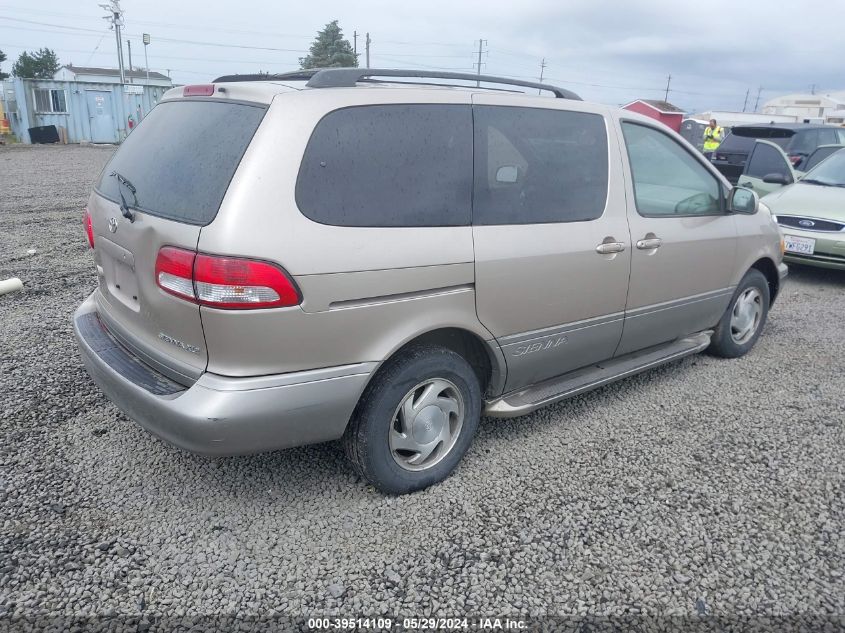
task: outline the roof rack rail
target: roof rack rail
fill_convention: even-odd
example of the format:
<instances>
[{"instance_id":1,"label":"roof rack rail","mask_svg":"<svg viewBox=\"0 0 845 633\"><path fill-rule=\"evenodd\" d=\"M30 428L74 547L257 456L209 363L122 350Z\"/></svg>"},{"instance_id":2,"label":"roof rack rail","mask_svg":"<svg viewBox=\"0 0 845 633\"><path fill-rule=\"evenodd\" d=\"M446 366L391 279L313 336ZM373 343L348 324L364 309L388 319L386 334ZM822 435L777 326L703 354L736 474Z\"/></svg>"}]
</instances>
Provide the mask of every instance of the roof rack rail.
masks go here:
<instances>
[{"instance_id":1,"label":"roof rack rail","mask_svg":"<svg viewBox=\"0 0 845 633\"><path fill-rule=\"evenodd\" d=\"M278 74L240 75L227 75L215 79L214 83L238 81L256 81L307 80L306 86L311 88L354 87L359 81L381 77L418 78L427 78L482 82L544 90L552 93L558 98L577 100L582 100L576 93L553 85L489 75L440 71L358 68L328 68L324 69L308 69Z\"/></svg>"}]
</instances>

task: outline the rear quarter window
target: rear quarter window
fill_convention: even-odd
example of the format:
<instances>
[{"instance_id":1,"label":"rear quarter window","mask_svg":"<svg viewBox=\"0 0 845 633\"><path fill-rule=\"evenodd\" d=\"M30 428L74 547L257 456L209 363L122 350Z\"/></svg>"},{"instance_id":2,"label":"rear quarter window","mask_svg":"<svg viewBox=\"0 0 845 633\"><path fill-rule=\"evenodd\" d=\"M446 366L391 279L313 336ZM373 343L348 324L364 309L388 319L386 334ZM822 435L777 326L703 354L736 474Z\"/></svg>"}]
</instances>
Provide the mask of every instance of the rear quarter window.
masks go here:
<instances>
[{"instance_id":1,"label":"rear quarter window","mask_svg":"<svg viewBox=\"0 0 845 633\"><path fill-rule=\"evenodd\" d=\"M127 137L104 170L96 187L96 191L113 202L121 203L121 194L128 204L144 212L161 217L195 225L206 225L214 219L231 180L266 111L264 106L206 100L176 100L159 103ZM113 174L118 174L135 189L134 195L126 184L122 184Z\"/></svg>"},{"instance_id":2,"label":"rear quarter window","mask_svg":"<svg viewBox=\"0 0 845 633\"><path fill-rule=\"evenodd\" d=\"M328 225L369 227L461 226L470 224L472 185L472 114L470 105L428 104L393 104L350 107L330 112L317 124L304 153L296 185L296 201L301 212L311 220Z\"/></svg>"}]
</instances>

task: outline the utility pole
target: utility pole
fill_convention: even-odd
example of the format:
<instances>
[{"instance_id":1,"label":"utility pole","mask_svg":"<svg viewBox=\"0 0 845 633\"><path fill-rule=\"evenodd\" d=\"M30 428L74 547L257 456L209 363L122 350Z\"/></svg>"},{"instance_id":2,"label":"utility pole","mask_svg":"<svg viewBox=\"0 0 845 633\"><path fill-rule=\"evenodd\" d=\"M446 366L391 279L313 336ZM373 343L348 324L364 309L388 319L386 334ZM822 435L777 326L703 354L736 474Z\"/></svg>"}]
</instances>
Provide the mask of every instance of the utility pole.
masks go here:
<instances>
[{"instance_id":1,"label":"utility pole","mask_svg":"<svg viewBox=\"0 0 845 633\"><path fill-rule=\"evenodd\" d=\"M131 40L127 40L129 69L130 73L133 71L132 56L131 44ZM131 76L130 78L130 83L131 81Z\"/></svg>"},{"instance_id":2,"label":"utility pole","mask_svg":"<svg viewBox=\"0 0 845 633\"><path fill-rule=\"evenodd\" d=\"M750 87L749 89L747 89L743 106L742 111L742 112L746 112L746 109L749 95L750 91Z\"/></svg>"},{"instance_id":3,"label":"utility pole","mask_svg":"<svg viewBox=\"0 0 845 633\"><path fill-rule=\"evenodd\" d=\"M146 76L147 84L149 84L149 67L147 53L147 48L150 43L150 36L148 33L144 33L142 37L143 42L144 46L145 60Z\"/></svg>"},{"instance_id":4,"label":"utility pole","mask_svg":"<svg viewBox=\"0 0 845 633\"><path fill-rule=\"evenodd\" d=\"M357 51L357 30L353 32L353 51L356 59L356 61L358 56Z\"/></svg>"},{"instance_id":5,"label":"utility pole","mask_svg":"<svg viewBox=\"0 0 845 633\"><path fill-rule=\"evenodd\" d=\"M124 68L124 62L121 35L121 29L123 25L123 12L120 6L120 0L110 0L110 2L98 5L110 13L103 18L110 22L111 26L115 31L121 84L125 84L126 80Z\"/></svg>"},{"instance_id":6,"label":"utility pole","mask_svg":"<svg viewBox=\"0 0 845 633\"><path fill-rule=\"evenodd\" d=\"M481 75L482 60L483 46L488 40L479 39L478 42L479 46L478 50L477 73L477 75ZM480 80L477 80L477 87L480 87Z\"/></svg>"},{"instance_id":7,"label":"utility pole","mask_svg":"<svg viewBox=\"0 0 845 633\"><path fill-rule=\"evenodd\" d=\"M762 89L761 85L758 89L756 99L755 101L754 112L757 112Z\"/></svg>"},{"instance_id":8,"label":"utility pole","mask_svg":"<svg viewBox=\"0 0 845 633\"><path fill-rule=\"evenodd\" d=\"M544 74L544 70L547 65L545 61L545 58L542 58L540 68L539 83L542 83L543 81ZM541 94L542 89L538 89L538 94Z\"/></svg>"},{"instance_id":9,"label":"utility pole","mask_svg":"<svg viewBox=\"0 0 845 633\"><path fill-rule=\"evenodd\" d=\"M667 79L667 83L665 93L664 101L668 102L668 97L670 86L671 78L671 74L669 74Z\"/></svg>"},{"instance_id":10,"label":"utility pole","mask_svg":"<svg viewBox=\"0 0 845 633\"><path fill-rule=\"evenodd\" d=\"M366 57L366 67L370 69L370 47L371 41L369 32L367 32L365 41Z\"/></svg>"},{"instance_id":11,"label":"utility pole","mask_svg":"<svg viewBox=\"0 0 845 633\"><path fill-rule=\"evenodd\" d=\"M816 84L812 84L811 87L811 94L814 95L815 95Z\"/></svg>"}]
</instances>

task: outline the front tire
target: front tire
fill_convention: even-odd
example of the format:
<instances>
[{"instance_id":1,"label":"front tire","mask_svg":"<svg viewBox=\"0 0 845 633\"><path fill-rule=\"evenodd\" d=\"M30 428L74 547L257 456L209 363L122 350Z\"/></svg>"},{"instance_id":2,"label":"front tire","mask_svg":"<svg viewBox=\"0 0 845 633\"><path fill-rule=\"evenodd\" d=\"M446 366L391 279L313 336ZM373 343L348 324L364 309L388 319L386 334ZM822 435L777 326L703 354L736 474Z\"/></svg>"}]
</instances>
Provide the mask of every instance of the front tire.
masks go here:
<instances>
[{"instance_id":1,"label":"front tire","mask_svg":"<svg viewBox=\"0 0 845 633\"><path fill-rule=\"evenodd\" d=\"M770 289L766 278L758 269L751 269L745 275L738 286L727 309L715 330L708 352L714 355L726 358L736 358L745 355L756 343L766 323L770 304Z\"/></svg>"},{"instance_id":2,"label":"front tire","mask_svg":"<svg viewBox=\"0 0 845 633\"><path fill-rule=\"evenodd\" d=\"M364 393L343 438L346 454L356 471L379 490L391 494L402 494L425 488L446 478L455 468L468 449L479 423L481 408L481 391L479 381L473 369L462 356L446 348L426 345L411 348L382 367Z\"/></svg>"}]
</instances>

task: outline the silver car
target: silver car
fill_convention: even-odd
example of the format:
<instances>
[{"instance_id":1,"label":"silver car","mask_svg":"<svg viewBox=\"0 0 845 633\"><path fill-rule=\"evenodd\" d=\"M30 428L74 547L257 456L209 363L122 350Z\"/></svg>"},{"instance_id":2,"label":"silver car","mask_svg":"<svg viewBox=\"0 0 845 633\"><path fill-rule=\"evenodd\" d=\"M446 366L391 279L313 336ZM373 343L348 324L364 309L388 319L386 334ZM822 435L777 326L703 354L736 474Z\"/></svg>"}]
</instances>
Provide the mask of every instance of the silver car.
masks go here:
<instances>
[{"instance_id":1,"label":"silver car","mask_svg":"<svg viewBox=\"0 0 845 633\"><path fill-rule=\"evenodd\" d=\"M222 77L212 84L172 88L125 141L101 174L88 203L84 219L97 270L97 287L73 317L82 359L96 383L127 415L164 440L190 451L218 455L244 454L342 438L352 465L372 484L389 493L404 493L431 485L449 475L467 450L482 416L513 417L703 349L728 358L745 355L759 338L786 271L778 227L754 192L731 185L685 141L658 122L623 110L586 102L556 86L482 76L483 87L474 87L476 75L363 69L330 69L257 77ZM519 88L541 88L552 97L518 93Z\"/></svg>"}]
</instances>

